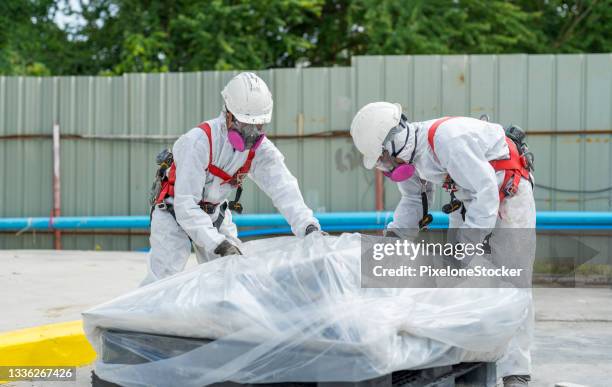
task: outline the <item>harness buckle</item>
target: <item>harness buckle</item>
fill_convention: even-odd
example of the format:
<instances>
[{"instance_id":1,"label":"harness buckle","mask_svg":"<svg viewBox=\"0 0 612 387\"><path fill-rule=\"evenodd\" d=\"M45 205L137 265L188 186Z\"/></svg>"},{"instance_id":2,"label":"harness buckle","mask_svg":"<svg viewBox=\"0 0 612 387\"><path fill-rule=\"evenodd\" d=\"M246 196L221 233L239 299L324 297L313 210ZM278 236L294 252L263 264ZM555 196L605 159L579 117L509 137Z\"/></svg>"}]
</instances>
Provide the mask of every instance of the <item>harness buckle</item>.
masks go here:
<instances>
[{"instance_id":1,"label":"harness buckle","mask_svg":"<svg viewBox=\"0 0 612 387\"><path fill-rule=\"evenodd\" d=\"M241 203L237 201L230 201L228 205L228 208L233 211L234 211L239 214L241 214L243 211L243 207Z\"/></svg>"},{"instance_id":2,"label":"harness buckle","mask_svg":"<svg viewBox=\"0 0 612 387\"><path fill-rule=\"evenodd\" d=\"M458 190L456 185L455 183L450 176L447 175L443 184L442 183L442 188L447 192L455 192Z\"/></svg>"},{"instance_id":3,"label":"harness buckle","mask_svg":"<svg viewBox=\"0 0 612 387\"><path fill-rule=\"evenodd\" d=\"M217 206L218 204L207 202L201 202L200 204L200 208L205 212L210 215L214 214Z\"/></svg>"},{"instance_id":4,"label":"harness buckle","mask_svg":"<svg viewBox=\"0 0 612 387\"><path fill-rule=\"evenodd\" d=\"M442 208L442 212L446 214L449 214L458 210L463 206L462 202L457 199L451 197L451 201L443 206Z\"/></svg>"},{"instance_id":5,"label":"harness buckle","mask_svg":"<svg viewBox=\"0 0 612 387\"><path fill-rule=\"evenodd\" d=\"M429 224L432 223L433 219L433 217L431 214L427 213L427 214L423 216L423 218L419 221L418 226L419 224L419 230L423 230L426 229Z\"/></svg>"},{"instance_id":6,"label":"harness buckle","mask_svg":"<svg viewBox=\"0 0 612 387\"><path fill-rule=\"evenodd\" d=\"M244 179L247 174L248 173L237 173L229 182L232 186L237 187L241 186Z\"/></svg>"},{"instance_id":7,"label":"harness buckle","mask_svg":"<svg viewBox=\"0 0 612 387\"><path fill-rule=\"evenodd\" d=\"M155 205L155 207L159 209L167 212L171 214L173 218L177 219L176 218L176 217L173 205L171 204L167 204L164 202L163 202ZM151 210L151 214L150 216L152 217L153 210L152 212Z\"/></svg>"},{"instance_id":8,"label":"harness buckle","mask_svg":"<svg viewBox=\"0 0 612 387\"><path fill-rule=\"evenodd\" d=\"M503 190L504 195L508 197L514 196L517 192L518 190L518 186L514 184L514 178L510 178L507 183Z\"/></svg>"},{"instance_id":9,"label":"harness buckle","mask_svg":"<svg viewBox=\"0 0 612 387\"><path fill-rule=\"evenodd\" d=\"M243 213L243 209L244 209L242 205L239 201L242 193L242 187L243 186L239 185L236 191L236 194L234 200L230 201L228 207L231 210L236 212L239 214Z\"/></svg>"}]
</instances>

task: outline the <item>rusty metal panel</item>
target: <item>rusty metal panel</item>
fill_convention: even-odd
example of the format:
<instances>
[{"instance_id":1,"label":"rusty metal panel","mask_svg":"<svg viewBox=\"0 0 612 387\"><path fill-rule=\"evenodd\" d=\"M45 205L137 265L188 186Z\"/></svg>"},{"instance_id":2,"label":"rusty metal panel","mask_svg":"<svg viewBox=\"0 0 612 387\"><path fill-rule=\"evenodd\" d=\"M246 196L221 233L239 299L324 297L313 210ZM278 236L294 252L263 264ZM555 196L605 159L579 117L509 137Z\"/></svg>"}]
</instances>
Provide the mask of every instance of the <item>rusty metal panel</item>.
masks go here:
<instances>
[{"instance_id":1,"label":"rusty metal panel","mask_svg":"<svg viewBox=\"0 0 612 387\"><path fill-rule=\"evenodd\" d=\"M593 54L586 56L585 71L585 82L584 129L591 130L612 129L612 54ZM584 178L580 185L587 190L596 190L612 186L612 135L593 135L586 136L584 145L586 149L583 165L584 173ZM591 211L612 209L612 190L605 192L597 192L590 194L585 194L583 209Z\"/></svg>"},{"instance_id":2,"label":"rusty metal panel","mask_svg":"<svg viewBox=\"0 0 612 387\"><path fill-rule=\"evenodd\" d=\"M48 215L52 207L51 182L52 167L51 150L43 139L33 139L26 141L0 141L0 154L3 165L0 169L0 176L2 183L0 189L0 197L2 204L1 216L35 216L41 214ZM55 118L54 99L56 88L54 79L49 77L42 78L28 77L1 77L0 82L0 134L6 135L25 134L38 134L50 132ZM25 234L18 237L2 237L0 243L1 248L23 248L52 247L52 239L48 234Z\"/></svg>"},{"instance_id":3,"label":"rusty metal panel","mask_svg":"<svg viewBox=\"0 0 612 387\"><path fill-rule=\"evenodd\" d=\"M362 107L368 103L385 100L384 82L385 76L384 66L385 56L365 56L352 58L352 66L354 67L353 76L353 86L355 93L353 97L355 102L354 109L354 114ZM357 201L353 203L354 208L365 211L371 211L375 209L375 175L373 171L366 170L363 166L360 155L358 155L360 167L356 170L354 188L358 192ZM346 126L351 126L349 121Z\"/></svg>"},{"instance_id":4,"label":"rusty metal panel","mask_svg":"<svg viewBox=\"0 0 612 387\"><path fill-rule=\"evenodd\" d=\"M390 56L392 57L385 57L383 72L384 70L384 99L391 102L401 103L408 120L412 120L414 110L415 98L421 98L414 95L414 59L410 56ZM400 194L396 184L388 179L384 179L384 199L385 209L390 210L394 210L400 199Z\"/></svg>"},{"instance_id":5,"label":"rusty metal panel","mask_svg":"<svg viewBox=\"0 0 612 387\"><path fill-rule=\"evenodd\" d=\"M528 58L528 79L527 83L528 91L528 105L527 120L524 126L528 134L530 130L554 130L556 121L554 113L555 109L554 95L555 91L555 55L533 55ZM546 186L556 186L556 176L553 172L555 163L554 157L557 155L553 151L556 138L551 136L529 136L528 141L531 150L536 156L536 170L535 179L537 183ZM555 192L545 189L535 188L534 193L538 210L551 210Z\"/></svg>"},{"instance_id":6,"label":"rusty metal panel","mask_svg":"<svg viewBox=\"0 0 612 387\"><path fill-rule=\"evenodd\" d=\"M6 123L7 112L6 109L6 90L7 78L3 76L0 76L0 137L8 134L11 132L7 132ZM9 141L0 141L0 162L3 166L0 166L0 181L5 182L7 181L6 176L6 172L7 168L5 166L7 162L6 156L8 147L12 145L7 142ZM2 184L0 187L0 203L6 203L7 197L7 184ZM0 235L0 249L6 249L8 239L6 235ZM7 209L8 205L4 204L0 206L0 217L8 217Z\"/></svg>"},{"instance_id":7,"label":"rusty metal panel","mask_svg":"<svg viewBox=\"0 0 612 387\"><path fill-rule=\"evenodd\" d=\"M128 166L129 144L125 141L93 140L93 163L92 172L94 179L94 190L93 194L96 214L121 215L128 213L130 205L126 199L129 195L130 183ZM93 84L94 90L93 95L96 108L93 120L93 130L96 135L121 135L125 134L127 127L125 116L127 110L124 89L125 80L121 77L96 77ZM129 249L128 239L109 236L95 236L94 241L94 247L103 250L125 250Z\"/></svg>"},{"instance_id":8,"label":"rusty metal panel","mask_svg":"<svg viewBox=\"0 0 612 387\"><path fill-rule=\"evenodd\" d=\"M301 140L303 156L301 160L302 167L300 172L302 176L300 185L306 204L316 211L325 211L330 199L331 145L329 140ZM330 72L328 68L303 69L302 76L302 94L303 134L311 134L324 132L330 129L330 120Z\"/></svg>"},{"instance_id":9,"label":"rusty metal panel","mask_svg":"<svg viewBox=\"0 0 612 387\"><path fill-rule=\"evenodd\" d=\"M420 121L442 116L442 92L441 88L442 60L442 56L414 56L414 88L413 92L415 96L414 113L413 120Z\"/></svg>"},{"instance_id":10,"label":"rusty metal panel","mask_svg":"<svg viewBox=\"0 0 612 387\"><path fill-rule=\"evenodd\" d=\"M273 95L274 103L274 112L271 125L271 133L281 135L297 135L303 128L303 115L301 111L301 70L297 69L274 69L273 74L274 82L270 89ZM285 157L285 163L289 170L298 180L300 187L303 187L303 183L301 171L302 164L301 163L303 148L301 143L296 140L272 140L278 149L282 152ZM256 185L248 179L246 187L254 196L254 192L259 190ZM251 203L245 202L249 207L247 209L249 213L257 212L257 209L253 209ZM272 211L271 204L264 208L264 212L268 212Z\"/></svg>"},{"instance_id":11,"label":"rusty metal panel","mask_svg":"<svg viewBox=\"0 0 612 387\"><path fill-rule=\"evenodd\" d=\"M465 79L469 76L468 67L468 63L469 57L462 55L455 55L451 56L446 56L442 57L441 89L441 109L442 115L447 116L467 115L469 108L469 79Z\"/></svg>"},{"instance_id":12,"label":"rusty metal panel","mask_svg":"<svg viewBox=\"0 0 612 387\"><path fill-rule=\"evenodd\" d=\"M584 57L580 55L565 55L556 58L556 65L556 130L561 131L584 130L584 118L583 114L584 104ZM582 136L569 135L557 137L554 152L556 152L555 167L556 183L555 187L572 190L580 190L583 173L584 145ZM558 210L581 210L584 198L582 194L557 192L553 209Z\"/></svg>"},{"instance_id":13,"label":"rusty metal panel","mask_svg":"<svg viewBox=\"0 0 612 387\"><path fill-rule=\"evenodd\" d=\"M62 213L65 216L86 216L96 214L97 210L94 200L95 185L94 180L94 150L93 141L66 140L61 142ZM98 108L93 99L93 89L94 77L60 77L59 82L59 113L58 120L62 134L80 134L89 135L94 134L94 107ZM78 238L70 237L63 237L63 247L70 249L93 249L95 245L94 236L83 236Z\"/></svg>"},{"instance_id":14,"label":"rusty metal panel","mask_svg":"<svg viewBox=\"0 0 612 387\"><path fill-rule=\"evenodd\" d=\"M249 185L245 187L246 191L245 202L245 213L266 213L277 212L269 197L254 184L250 179L246 179ZM256 72L266 83L269 87L271 91L274 90L276 82L274 70L265 70ZM268 125L268 129L275 130L274 126L274 122L271 122L272 125ZM228 75L225 79L221 87L222 88L230 78ZM227 73L232 77L238 73L236 72ZM217 94L220 93L220 88ZM219 106L221 106L222 101L221 101Z\"/></svg>"},{"instance_id":15,"label":"rusty metal panel","mask_svg":"<svg viewBox=\"0 0 612 387\"><path fill-rule=\"evenodd\" d=\"M526 120L527 106L527 55L521 54L515 55L502 55L498 57L498 69L497 108L498 114L492 117L493 120L506 125L513 123L523 127Z\"/></svg>"},{"instance_id":16,"label":"rusty metal panel","mask_svg":"<svg viewBox=\"0 0 612 387\"><path fill-rule=\"evenodd\" d=\"M479 117L483 114L489 115L491 119L497 119L498 115L497 107L498 71L498 56L494 55L471 55L469 58L469 75L467 81L469 85L469 110L468 115L474 117Z\"/></svg>"},{"instance_id":17,"label":"rusty metal panel","mask_svg":"<svg viewBox=\"0 0 612 387\"><path fill-rule=\"evenodd\" d=\"M329 178L327 182L330 197L329 201L325 206L328 211L354 211L360 194L357 188L357 181L362 178L362 174L366 173L362 165L360 156L353 145L352 140L348 137L338 137L329 140L331 151L330 155L331 159ZM354 110L352 96L352 72L350 68L335 67L330 69L329 89L330 97L330 129L348 132Z\"/></svg>"},{"instance_id":18,"label":"rusty metal panel","mask_svg":"<svg viewBox=\"0 0 612 387\"><path fill-rule=\"evenodd\" d=\"M3 182L10 182L10 184L3 184L5 201L3 202L4 212L4 216L10 217L21 216L25 213L24 208L24 204L28 199L28 195L24 190L24 172L21 166L27 156L26 150L30 146L21 141L15 142L11 141L5 145L4 154L4 177ZM7 77L5 80L4 92L5 98L4 105L6 114L4 118L5 133L10 134L18 134L27 133L27 128L25 128L23 123L24 111L25 78L21 77ZM6 248L22 248L23 244L23 239L17 238L9 238L6 242Z\"/></svg>"}]
</instances>

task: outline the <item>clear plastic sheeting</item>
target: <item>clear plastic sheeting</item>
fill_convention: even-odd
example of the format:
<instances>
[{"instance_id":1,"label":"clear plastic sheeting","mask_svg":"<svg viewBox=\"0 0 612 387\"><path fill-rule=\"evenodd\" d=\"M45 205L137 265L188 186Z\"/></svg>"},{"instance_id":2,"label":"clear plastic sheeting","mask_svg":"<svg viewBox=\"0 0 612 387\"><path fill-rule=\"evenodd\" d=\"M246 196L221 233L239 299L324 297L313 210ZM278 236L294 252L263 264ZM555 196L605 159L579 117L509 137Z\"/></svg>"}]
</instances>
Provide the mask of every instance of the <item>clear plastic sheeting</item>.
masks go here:
<instances>
[{"instance_id":1,"label":"clear plastic sheeting","mask_svg":"<svg viewBox=\"0 0 612 387\"><path fill-rule=\"evenodd\" d=\"M491 361L500 357L509 341L528 315L529 295L519 289L361 289L360 284L360 235L323 236L316 233L303 239L284 237L251 241L240 246L245 255L221 258L136 290L83 313L86 335L99 353L95 371L101 378L125 386L202 386L223 381L255 383L318 381L358 381L374 378L397 370L426 368L470 361ZM174 352L166 348L153 348L155 353L172 353L164 356L151 356L152 346L164 346L164 340L143 345L141 340L112 337L114 350L122 350L149 360L135 364L106 363L101 356L104 350L103 335L107 330L137 332L185 338L188 349Z\"/></svg>"}]
</instances>

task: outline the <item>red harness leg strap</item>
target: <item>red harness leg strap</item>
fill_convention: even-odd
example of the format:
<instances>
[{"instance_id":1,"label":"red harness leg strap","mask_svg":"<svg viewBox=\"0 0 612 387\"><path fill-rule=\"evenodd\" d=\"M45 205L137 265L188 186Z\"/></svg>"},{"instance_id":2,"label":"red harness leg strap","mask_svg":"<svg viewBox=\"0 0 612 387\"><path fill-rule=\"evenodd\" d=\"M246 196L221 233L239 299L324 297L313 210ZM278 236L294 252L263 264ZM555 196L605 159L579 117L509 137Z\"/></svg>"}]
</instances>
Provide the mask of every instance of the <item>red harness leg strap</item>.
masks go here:
<instances>
[{"instance_id":1,"label":"red harness leg strap","mask_svg":"<svg viewBox=\"0 0 612 387\"><path fill-rule=\"evenodd\" d=\"M521 177L530 180L530 176L525 158L519 154L516 144L509 138L505 137L509 150L509 159L490 161L491 166L497 171L504 171L505 173L503 182L499 191L500 202L507 196L513 195L518 189ZM434 137L437 130L440 125L453 117L446 117L436 120L433 125L429 128L428 135L428 141L431 148L435 155L434 142Z\"/></svg>"}]
</instances>

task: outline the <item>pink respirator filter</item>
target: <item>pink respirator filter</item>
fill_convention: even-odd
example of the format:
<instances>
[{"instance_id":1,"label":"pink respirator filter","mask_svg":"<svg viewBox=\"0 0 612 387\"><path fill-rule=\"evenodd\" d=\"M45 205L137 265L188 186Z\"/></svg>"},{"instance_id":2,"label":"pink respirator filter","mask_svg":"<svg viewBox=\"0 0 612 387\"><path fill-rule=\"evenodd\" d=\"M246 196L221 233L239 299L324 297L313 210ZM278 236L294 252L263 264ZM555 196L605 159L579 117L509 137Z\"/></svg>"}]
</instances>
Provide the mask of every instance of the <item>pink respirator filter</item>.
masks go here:
<instances>
[{"instance_id":1,"label":"pink respirator filter","mask_svg":"<svg viewBox=\"0 0 612 387\"><path fill-rule=\"evenodd\" d=\"M384 175L390 179L395 182L401 182L407 180L412 177L415 171L415 167L411 164L400 164L390 172L383 172Z\"/></svg>"},{"instance_id":2,"label":"pink respirator filter","mask_svg":"<svg viewBox=\"0 0 612 387\"><path fill-rule=\"evenodd\" d=\"M256 150L261 144L266 136L264 135L266 134L261 134L263 135L260 135L256 142L254 144L251 149Z\"/></svg>"},{"instance_id":3,"label":"pink respirator filter","mask_svg":"<svg viewBox=\"0 0 612 387\"><path fill-rule=\"evenodd\" d=\"M234 149L240 152L245 151L246 147L245 141L240 133L236 129L231 129L228 133L228 140ZM251 148L251 149L256 150L260 146L266 136L262 134L255 142Z\"/></svg>"},{"instance_id":4,"label":"pink respirator filter","mask_svg":"<svg viewBox=\"0 0 612 387\"><path fill-rule=\"evenodd\" d=\"M245 143L241 135L237 130L232 129L228 131L228 139L230 143L234 149L240 152L244 151L246 147Z\"/></svg>"}]
</instances>

